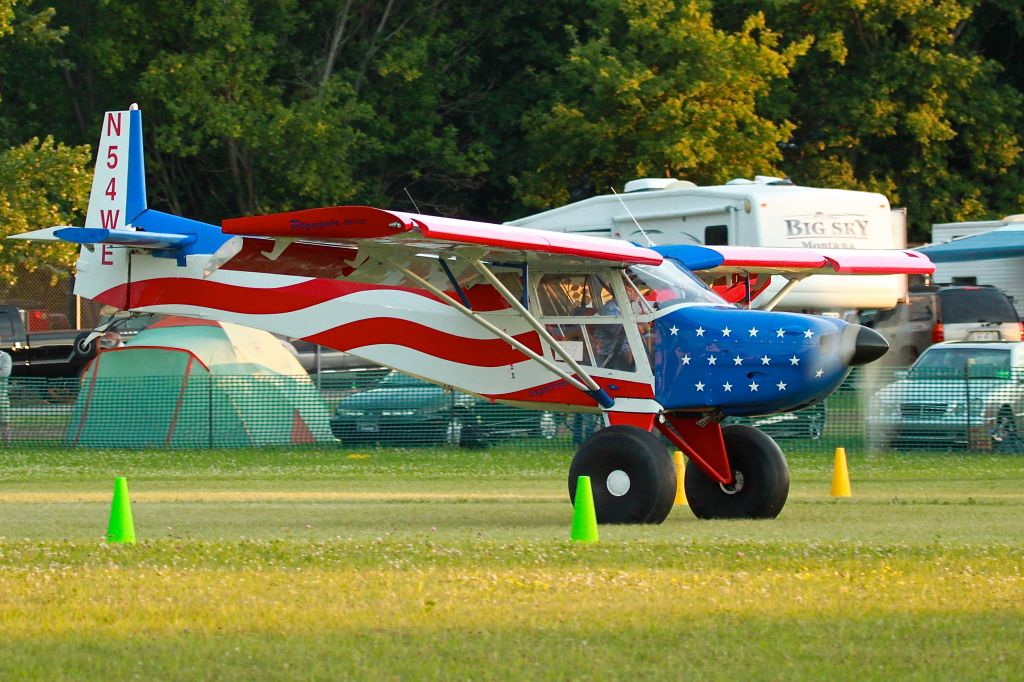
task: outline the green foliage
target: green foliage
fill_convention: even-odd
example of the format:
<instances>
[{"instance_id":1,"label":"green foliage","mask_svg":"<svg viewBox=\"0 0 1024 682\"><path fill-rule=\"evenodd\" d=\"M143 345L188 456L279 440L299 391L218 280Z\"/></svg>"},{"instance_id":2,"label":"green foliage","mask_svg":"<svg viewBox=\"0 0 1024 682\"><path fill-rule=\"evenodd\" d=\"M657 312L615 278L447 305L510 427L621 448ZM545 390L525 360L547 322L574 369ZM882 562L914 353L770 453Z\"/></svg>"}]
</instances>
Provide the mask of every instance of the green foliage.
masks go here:
<instances>
[{"instance_id":1,"label":"green foliage","mask_svg":"<svg viewBox=\"0 0 1024 682\"><path fill-rule=\"evenodd\" d=\"M669 2L556 0L540 5L522 0L484 6L462 0L314 2L88 0L0 1L0 148L52 135L56 149L94 143L101 112L140 102L146 122L147 168L152 205L214 222L231 215L352 202L412 210L407 190L422 211L498 220L616 187L635 177L672 175L705 184L758 174L787 174L800 184L879 190L907 208L918 239L929 223L1018 213L1024 195L1022 102L1024 13L1012 0L879 0Z\"/></svg>"},{"instance_id":2,"label":"green foliage","mask_svg":"<svg viewBox=\"0 0 1024 682\"><path fill-rule=\"evenodd\" d=\"M90 154L88 147L65 145L48 136L43 139L37 137L0 151L0 237L49 226L68 224L83 214L91 180L86 171ZM55 277L67 277L78 250L70 245L31 245L25 242L0 241L0 281L13 283L21 272L45 269ZM0 1L0 44L30 51L40 45L52 46L60 42L64 31L50 27L53 10L27 11L11 2ZM15 129L17 95L12 98L4 88L0 92L0 141L11 135L6 132ZM4 61L0 68L0 76L6 81L18 65Z\"/></svg>"},{"instance_id":3,"label":"green foliage","mask_svg":"<svg viewBox=\"0 0 1024 682\"><path fill-rule=\"evenodd\" d=\"M788 112L795 125L792 144L787 145L784 166L799 184L866 189L886 193L893 205L907 206L913 239L925 240L930 223L995 217L1017 212L1024 197L1022 92L1003 81L1003 66L983 55L984 39L966 40L978 3L968 0L944 0L937 2L831 0L814 4L810 12L805 3L782 1L770 4L767 21L789 41L814 39L814 46L794 66L789 87L773 93L775 109ZM759 3L741 2L722 3L719 9L728 22L739 23Z\"/></svg>"},{"instance_id":4,"label":"green foliage","mask_svg":"<svg viewBox=\"0 0 1024 682\"><path fill-rule=\"evenodd\" d=\"M89 162L90 152L88 147L69 147L55 143L50 137L43 140L33 139L20 146L0 151L0 237L50 226L70 224L72 216L82 216L92 177L85 170ZM0 240L0 279L12 284L21 272L46 268L58 276L66 276L73 264L78 251L73 245L60 243L31 243L22 241Z\"/></svg>"},{"instance_id":5,"label":"green foliage","mask_svg":"<svg viewBox=\"0 0 1024 682\"><path fill-rule=\"evenodd\" d=\"M555 102L537 108L526 116L527 136L537 153L538 166L524 175L522 189L528 203L541 206L567 202L572 188L601 193L628 178L652 176L682 177L704 184L719 184L739 175L776 172L781 156L779 145L788 139L793 126L786 120L773 121L762 114L760 103L775 81L785 78L796 57L806 49L809 39L778 50L778 36L767 27L761 14L752 14L736 33L717 29L704 2L603 3L588 29L589 38L580 38L555 76Z\"/></svg>"}]
</instances>

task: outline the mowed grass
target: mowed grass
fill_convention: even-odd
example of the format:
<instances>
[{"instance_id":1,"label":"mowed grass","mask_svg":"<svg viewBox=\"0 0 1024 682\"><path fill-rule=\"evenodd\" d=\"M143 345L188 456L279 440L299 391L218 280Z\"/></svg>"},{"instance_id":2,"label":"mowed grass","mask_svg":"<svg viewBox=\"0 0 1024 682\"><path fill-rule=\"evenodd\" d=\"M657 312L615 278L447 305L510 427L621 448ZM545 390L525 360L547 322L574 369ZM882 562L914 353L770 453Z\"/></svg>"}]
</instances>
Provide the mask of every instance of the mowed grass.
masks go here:
<instances>
[{"instance_id":1,"label":"mowed grass","mask_svg":"<svg viewBox=\"0 0 1024 682\"><path fill-rule=\"evenodd\" d=\"M793 481L789 504L777 521L700 522L678 507L662 526L602 527L599 544L572 544L565 474L571 453L564 451L351 450L327 449L194 452L2 451L0 470L0 678L77 679L914 679L1022 679L1024 657L1024 456L849 454L853 498L830 498L832 452L790 456ZM139 545L122 547L103 542L114 475L128 475Z\"/></svg>"}]
</instances>

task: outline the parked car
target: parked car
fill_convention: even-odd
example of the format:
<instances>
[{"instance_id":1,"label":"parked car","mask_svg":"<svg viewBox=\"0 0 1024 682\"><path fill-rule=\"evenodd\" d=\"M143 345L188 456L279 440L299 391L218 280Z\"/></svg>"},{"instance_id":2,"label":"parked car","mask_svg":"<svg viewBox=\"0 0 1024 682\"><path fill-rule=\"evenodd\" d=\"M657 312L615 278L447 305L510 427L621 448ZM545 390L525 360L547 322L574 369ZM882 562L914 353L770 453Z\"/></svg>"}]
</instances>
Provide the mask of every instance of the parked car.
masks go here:
<instances>
[{"instance_id":1,"label":"parked car","mask_svg":"<svg viewBox=\"0 0 1024 682\"><path fill-rule=\"evenodd\" d=\"M787 439L816 440L820 439L824 430L826 418L826 407L824 402L818 402L799 410L751 418L737 419L737 423L746 423L759 429L774 439Z\"/></svg>"},{"instance_id":2,"label":"parked car","mask_svg":"<svg viewBox=\"0 0 1024 682\"><path fill-rule=\"evenodd\" d=\"M891 349L882 360L888 365L908 366L927 348L934 343L946 341L1018 341L1022 339L1022 325L1012 301L1002 290L991 286L931 286L912 289L906 301L889 310L879 311L866 323L885 337Z\"/></svg>"},{"instance_id":3,"label":"parked car","mask_svg":"<svg viewBox=\"0 0 1024 682\"><path fill-rule=\"evenodd\" d=\"M15 302L0 305L0 346L12 357L12 377L74 378L78 376L87 363L95 356L98 344L94 341L86 346L83 342L91 330L70 329L66 314L49 312L43 307L29 303Z\"/></svg>"},{"instance_id":4,"label":"parked car","mask_svg":"<svg viewBox=\"0 0 1024 682\"><path fill-rule=\"evenodd\" d=\"M757 428L774 439L781 440L817 440L821 438L826 423L826 403L818 402L798 410L755 417L729 417L722 424L746 424ZM599 414L571 414L565 416L572 438L573 445L578 446L587 438L603 426L603 417ZM676 449L667 439L663 439L667 446Z\"/></svg>"},{"instance_id":5,"label":"parked car","mask_svg":"<svg viewBox=\"0 0 1024 682\"><path fill-rule=\"evenodd\" d=\"M330 425L334 436L345 443L382 442L404 444L445 444L459 446L482 446L494 440L518 437L539 437L550 439L556 435L557 421L552 413L533 411L494 403L469 395L447 391L441 387L398 372L390 372L375 387L348 395L338 403Z\"/></svg>"},{"instance_id":6,"label":"parked car","mask_svg":"<svg viewBox=\"0 0 1024 682\"><path fill-rule=\"evenodd\" d=\"M1020 450L1024 414L1024 342L942 342L929 347L902 376L873 395L869 402L866 422L869 444L874 448L906 448L925 447Z\"/></svg>"}]
</instances>

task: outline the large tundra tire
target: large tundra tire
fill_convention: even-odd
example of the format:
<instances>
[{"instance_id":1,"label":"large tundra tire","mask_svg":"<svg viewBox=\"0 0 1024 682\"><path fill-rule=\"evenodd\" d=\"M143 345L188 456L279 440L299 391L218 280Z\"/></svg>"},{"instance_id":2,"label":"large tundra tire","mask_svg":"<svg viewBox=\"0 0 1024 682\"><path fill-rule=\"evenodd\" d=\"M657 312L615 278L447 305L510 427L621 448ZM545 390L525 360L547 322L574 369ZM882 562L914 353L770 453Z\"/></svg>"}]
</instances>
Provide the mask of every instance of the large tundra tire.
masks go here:
<instances>
[{"instance_id":1,"label":"large tundra tire","mask_svg":"<svg viewBox=\"0 0 1024 682\"><path fill-rule=\"evenodd\" d=\"M632 426L620 425L601 429L584 441L573 458L568 479L570 498L574 503L578 476L590 476L597 523L619 524L660 523L667 517L673 506L676 490L676 476L674 464L665 447L659 439L648 431Z\"/></svg>"}]
</instances>

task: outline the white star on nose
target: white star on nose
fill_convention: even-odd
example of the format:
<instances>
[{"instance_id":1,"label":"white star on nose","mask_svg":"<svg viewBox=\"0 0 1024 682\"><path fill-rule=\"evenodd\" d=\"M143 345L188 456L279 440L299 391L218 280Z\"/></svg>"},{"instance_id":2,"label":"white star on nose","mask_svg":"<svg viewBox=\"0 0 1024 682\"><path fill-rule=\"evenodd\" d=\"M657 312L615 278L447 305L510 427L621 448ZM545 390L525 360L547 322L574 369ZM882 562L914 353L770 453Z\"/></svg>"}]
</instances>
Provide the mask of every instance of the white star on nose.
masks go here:
<instances>
[{"instance_id":1,"label":"white star on nose","mask_svg":"<svg viewBox=\"0 0 1024 682\"><path fill-rule=\"evenodd\" d=\"M723 329L723 336L728 337L731 335L731 329L727 327Z\"/></svg>"},{"instance_id":2,"label":"white star on nose","mask_svg":"<svg viewBox=\"0 0 1024 682\"><path fill-rule=\"evenodd\" d=\"M749 387L752 392L756 392L757 391L759 386L756 382L752 382L749 386Z\"/></svg>"},{"instance_id":3,"label":"white star on nose","mask_svg":"<svg viewBox=\"0 0 1024 682\"><path fill-rule=\"evenodd\" d=\"M699 337L703 337L705 331L702 327L698 327L695 331L696 331L696 335Z\"/></svg>"},{"instance_id":4,"label":"white star on nose","mask_svg":"<svg viewBox=\"0 0 1024 682\"><path fill-rule=\"evenodd\" d=\"M679 331L677 327L673 325L669 330L672 336L677 335Z\"/></svg>"},{"instance_id":5,"label":"white star on nose","mask_svg":"<svg viewBox=\"0 0 1024 682\"><path fill-rule=\"evenodd\" d=\"M794 355L789 359L791 364L791 366L795 366L799 365L799 359L798 357Z\"/></svg>"},{"instance_id":6,"label":"white star on nose","mask_svg":"<svg viewBox=\"0 0 1024 682\"><path fill-rule=\"evenodd\" d=\"M699 391L703 391L705 385L701 382L697 382L695 385L696 390Z\"/></svg>"},{"instance_id":7,"label":"white star on nose","mask_svg":"<svg viewBox=\"0 0 1024 682\"><path fill-rule=\"evenodd\" d=\"M728 382L727 382L723 385L723 389L727 392L731 392L732 390L732 384Z\"/></svg>"},{"instance_id":8,"label":"white star on nose","mask_svg":"<svg viewBox=\"0 0 1024 682\"><path fill-rule=\"evenodd\" d=\"M715 366L717 361L716 357L712 355L708 357L708 362L709 366Z\"/></svg>"},{"instance_id":9,"label":"white star on nose","mask_svg":"<svg viewBox=\"0 0 1024 682\"><path fill-rule=\"evenodd\" d=\"M749 333L750 337L756 337L758 333L759 330L756 328L750 328Z\"/></svg>"},{"instance_id":10,"label":"white star on nose","mask_svg":"<svg viewBox=\"0 0 1024 682\"><path fill-rule=\"evenodd\" d=\"M738 366L742 365L742 358L738 356L734 358L734 366Z\"/></svg>"},{"instance_id":11,"label":"white star on nose","mask_svg":"<svg viewBox=\"0 0 1024 682\"><path fill-rule=\"evenodd\" d=\"M765 355L759 359L761 360L763 366L767 366L770 365L770 358L766 355Z\"/></svg>"},{"instance_id":12,"label":"white star on nose","mask_svg":"<svg viewBox=\"0 0 1024 682\"><path fill-rule=\"evenodd\" d=\"M823 375L823 369L818 369L815 375L816 378L821 378Z\"/></svg>"},{"instance_id":13,"label":"white star on nose","mask_svg":"<svg viewBox=\"0 0 1024 682\"><path fill-rule=\"evenodd\" d=\"M776 330L776 334L778 338L780 338L784 337L784 330L780 328L781 329Z\"/></svg>"},{"instance_id":14,"label":"white star on nose","mask_svg":"<svg viewBox=\"0 0 1024 682\"><path fill-rule=\"evenodd\" d=\"M682 365L689 365L690 361L690 356L687 354L681 358Z\"/></svg>"},{"instance_id":15,"label":"white star on nose","mask_svg":"<svg viewBox=\"0 0 1024 682\"><path fill-rule=\"evenodd\" d=\"M780 381L777 385L778 390L782 391L786 390L787 384L784 382Z\"/></svg>"},{"instance_id":16,"label":"white star on nose","mask_svg":"<svg viewBox=\"0 0 1024 682\"><path fill-rule=\"evenodd\" d=\"M812 330L808 329L809 330L805 330L804 334L805 338L809 339L813 337L814 333Z\"/></svg>"}]
</instances>

